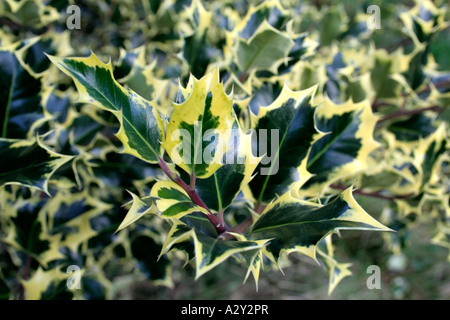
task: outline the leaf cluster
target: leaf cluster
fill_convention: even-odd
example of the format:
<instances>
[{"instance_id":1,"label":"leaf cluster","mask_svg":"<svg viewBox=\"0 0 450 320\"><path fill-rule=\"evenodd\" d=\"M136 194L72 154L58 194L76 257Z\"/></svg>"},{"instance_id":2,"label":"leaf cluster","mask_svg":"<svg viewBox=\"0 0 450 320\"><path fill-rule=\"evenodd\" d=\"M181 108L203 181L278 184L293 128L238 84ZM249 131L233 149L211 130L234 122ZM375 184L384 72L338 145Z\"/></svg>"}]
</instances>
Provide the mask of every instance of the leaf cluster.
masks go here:
<instances>
[{"instance_id":1,"label":"leaf cluster","mask_svg":"<svg viewBox=\"0 0 450 320\"><path fill-rule=\"evenodd\" d=\"M441 53L442 37L448 30L448 4L423 1L409 5L382 3L382 27L392 32L367 28L368 14L364 5L324 4L290 1L179 1L80 1L82 29L66 30L66 6L60 1L0 2L0 17L6 27L0 31L0 213L0 298L54 299L59 298L107 299L113 297L115 279L133 272L160 285L173 286L174 260L181 256L194 265L197 278L232 257L258 282L260 270L287 265L290 252L306 255L328 270L330 294L344 277L350 275L349 263L337 262L332 235L343 230L382 231L391 253L398 255L407 243L407 234L423 219L431 219L437 223L433 243L449 248L449 114L450 74ZM379 199L380 207L374 218L356 201L360 195ZM68 289L69 265L81 268L81 290Z\"/></svg>"}]
</instances>

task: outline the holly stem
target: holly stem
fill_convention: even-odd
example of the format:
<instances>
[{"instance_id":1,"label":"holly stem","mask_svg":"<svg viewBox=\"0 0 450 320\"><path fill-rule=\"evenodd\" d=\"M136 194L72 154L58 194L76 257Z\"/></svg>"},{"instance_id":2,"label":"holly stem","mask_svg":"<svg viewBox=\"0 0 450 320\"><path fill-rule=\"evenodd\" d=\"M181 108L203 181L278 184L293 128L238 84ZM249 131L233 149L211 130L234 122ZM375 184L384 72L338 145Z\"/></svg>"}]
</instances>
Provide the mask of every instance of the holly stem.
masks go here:
<instances>
[{"instance_id":1,"label":"holly stem","mask_svg":"<svg viewBox=\"0 0 450 320\"><path fill-rule=\"evenodd\" d=\"M438 112L443 111L441 107L435 105L435 106L426 107L417 109L409 110L402 110L402 109L396 112L386 115L379 120L378 123L379 124L386 121L400 117L405 116L415 115L418 114L428 111L434 111Z\"/></svg>"},{"instance_id":2,"label":"holly stem","mask_svg":"<svg viewBox=\"0 0 450 320\"><path fill-rule=\"evenodd\" d=\"M227 231L235 233L242 233L246 231L253 223L253 218L254 217L250 216L244 220L237 225L227 230ZM263 212L266 207L267 206L261 203L262 202L257 202L254 207L254 211L259 215ZM229 240L230 239L234 237L232 235L228 233L224 233L221 237L225 240Z\"/></svg>"},{"instance_id":3,"label":"holly stem","mask_svg":"<svg viewBox=\"0 0 450 320\"><path fill-rule=\"evenodd\" d=\"M195 190L195 188L192 188L181 179L176 173L172 172L165 161L160 157L158 157L158 163L161 168L165 174L185 191L193 202L197 205L207 210L208 214L204 214L207 219L213 224L216 229L217 233L220 234L228 230L228 226L224 222L219 220L210 210L199 196ZM191 186L193 180L195 186L195 179L191 178Z\"/></svg>"},{"instance_id":4,"label":"holly stem","mask_svg":"<svg viewBox=\"0 0 450 320\"><path fill-rule=\"evenodd\" d=\"M393 201L402 199L406 199L410 198L414 196L414 194L410 194L393 196L384 195L379 192L367 192L360 190L354 190L353 193L358 194L364 196L372 197L389 201ZM338 184L333 184L330 186L332 189L345 190L349 187Z\"/></svg>"}]
</instances>

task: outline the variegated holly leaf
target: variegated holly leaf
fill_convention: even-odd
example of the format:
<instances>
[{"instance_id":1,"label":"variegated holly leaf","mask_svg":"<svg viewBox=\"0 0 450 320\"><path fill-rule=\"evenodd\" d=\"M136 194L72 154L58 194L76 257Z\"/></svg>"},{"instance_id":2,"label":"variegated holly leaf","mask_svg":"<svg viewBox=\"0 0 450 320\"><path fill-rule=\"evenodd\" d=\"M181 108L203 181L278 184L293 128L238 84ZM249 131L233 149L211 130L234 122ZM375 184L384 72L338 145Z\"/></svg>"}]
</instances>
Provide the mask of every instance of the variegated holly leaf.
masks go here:
<instances>
[{"instance_id":1,"label":"variegated holly leaf","mask_svg":"<svg viewBox=\"0 0 450 320\"><path fill-rule=\"evenodd\" d=\"M434 131L427 134L425 127L422 134L415 129L411 129L408 133L396 129L391 132L385 134L390 144L391 154L391 162L393 166L392 170L403 177L399 184L392 185L389 189L395 194L404 194L413 193L417 195L429 187L439 182L442 176L440 158L444 156L449 144L446 132L447 123L441 123ZM408 128L409 121L405 119L405 128ZM424 121L423 119L417 122L418 127ZM412 123L416 122L414 117L409 119Z\"/></svg>"},{"instance_id":2,"label":"variegated holly leaf","mask_svg":"<svg viewBox=\"0 0 450 320\"><path fill-rule=\"evenodd\" d=\"M347 25L346 20L347 18L343 7L335 6L337 7L332 7L324 8L324 12L321 18L322 23L320 25L320 42L321 46L329 46L342 32L346 31Z\"/></svg>"},{"instance_id":3,"label":"variegated holly leaf","mask_svg":"<svg viewBox=\"0 0 450 320\"><path fill-rule=\"evenodd\" d=\"M396 121L389 125L387 129L394 134L396 139L400 141L416 141L429 135L434 132L435 128L433 126L433 119L423 114L418 114L412 116L407 119Z\"/></svg>"},{"instance_id":4,"label":"variegated holly leaf","mask_svg":"<svg viewBox=\"0 0 450 320\"><path fill-rule=\"evenodd\" d=\"M256 70L268 70L276 74L277 69L287 56L294 44L293 40L288 36L270 25L267 21L264 21L258 28L256 32L247 40L239 38L234 48L234 54L236 62L239 68L244 74Z\"/></svg>"},{"instance_id":5,"label":"variegated holly leaf","mask_svg":"<svg viewBox=\"0 0 450 320\"><path fill-rule=\"evenodd\" d=\"M40 212L42 207L45 203L45 201L36 197L25 202L21 197L14 200L16 202L10 206L2 206L2 210L6 211L10 216L6 224L8 227L4 229L5 232L2 241L19 252L23 252L29 255L41 263L43 263L43 257L46 252L50 251L52 245L51 240L55 241L54 237L52 240L48 235L44 221L44 217Z\"/></svg>"},{"instance_id":6,"label":"variegated holly leaf","mask_svg":"<svg viewBox=\"0 0 450 320\"><path fill-rule=\"evenodd\" d=\"M294 44L289 35L284 33L291 15L289 10L284 9L279 0L262 2L256 6L250 5L244 18L239 19L234 29L227 34L227 42L234 59L243 75L250 73L254 70L264 72L270 72L275 75L279 66L282 71L289 66L285 65L289 62L295 63L299 47L293 49ZM288 52L293 55L287 58Z\"/></svg>"},{"instance_id":7,"label":"variegated holly leaf","mask_svg":"<svg viewBox=\"0 0 450 320\"><path fill-rule=\"evenodd\" d=\"M227 240L223 240L217 237L212 237L197 230L178 220L174 220L173 225L167 237L162 249L161 254L162 255L168 252L174 244L180 243L188 241L193 242L195 250L196 278L198 278L233 255L252 250L261 250L264 246L267 240L245 241Z\"/></svg>"},{"instance_id":8,"label":"variegated holly leaf","mask_svg":"<svg viewBox=\"0 0 450 320\"><path fill-rule=\"evenodd\" d=\"M149 65L143 65L137 60L133 65L129 74L124 81L127 86L132 90L144 98L149 100L151 99L156 100L160 98L168 87L168 80L163 80L156 77L154 73L154 69L156 62Z\"/></svg>"},{"instance_id":9,"label":"variegated holly leaf","mask_svg":"<svg viewBox=\"0 0 450 320\"><path fill-rule=\"evenodd\" d=\"M128 191L132 197L132 205L124 219L119 226L116 231L117 232L132 224L145 215L154 213L153 214L157 213L157 209L153 202L157 199L156 198L150 197L140 198L132 192Z\"/></svg>"},{"instance_id":10,"label":"variegated holly leaf","mask_svg":"<svg viewBox=\"0 0 450 320\"><path fill-rule=\"evenodd\" d=\"M254 279L256 287L256 291L258 291L258 286L260 273L263 266L263 254L261 249L254 249L256 250L251 250L239 253L241 257L242 256L247 266L247 271L246 275L244 279L244 283L245 283L251 273ZM263 240L261 241L267 242L270 240Z\"/></svg>"},{"instance_id":11,"label":"variegated holly leaf","mask_svg":"<svg viewBox=\"0 0 450 320\"><path fill-rule=\"evenodd\" d=\"M37 78L43 76L45 72L50 67L51 63L45 54L55 55L53 54L71 54L73 50L70 44L69 31L59 33L48 33L22 41L22 45L16 52L16 56L21 62L25 69L27 69L29 73Z\"/></svg>"},{"instance_id":12,"label":"variegated holly leaf","mask_svg":"<svg viewBox=\"0 0 450 320\"><path fill-rule=\"evenodd\" d=\"M51 115L52 118L59 123L65 123L68 118L70 111L71 101L68 95L64 92L59 91L52 88L48 87L43 90L42 95L42 104L44 108L44 113Z\"/></svg>"},{"instance_id":13,"label":"variegated holly leaf","mask_svg":"<svg viewBox=\"0 0 450 320\"><path fill-rule=\"evenodd\" d=\"M120 48L120 55L118 60L114 64L114 77L119 80L128 77L132 71L133 67L137 64L141 65L145 64L145 47L141 46L127 52L124 48Z\"/></svg>"},{"instance_id":14,"label":"variegated holly leaf","mask_svg":"<svg viewBox=\"0 0 450 320\"><path fill-rule=\"evenodd\" d=\"M195 77L200 78L204 76L211 59L218 51L208 43L208 30L215 21L213 19L213 15L204 8L200 1L192 1L191 7L187 10L192 22L194 30L191 34L184 36L184 42L181 55L184 61L189 65L191 72Z\"/></svg>"},{"instance_id":15,"label":"variegated holly leaf","mask_svg":"<svg viewBox=\"0 0 450 320\"><path fill-rule=\"evenodd\" d=\"M352 263L339 263L334 257L334 247L332 243L332 234L323 239L317 248L317 253L319 253L320 259L325 262L325 266L328 270L329 274L329 282L328 293L330 296L341 280L349 276L353 273L349 269Z\"/></svg>"},{"instance_id":16,"label":"variegated holly leaf","mask_svg":"<svg viewBox=\"0 0 450 320\"><path fill-rule=\"evenodd\" d=\"M326 134L314 143L308 157L307 170L314 175L304 186L311 194L316 195L322 191L324 186L331 184L336 180L340 178L356 174L362 170L366 169L368 165L367 161L369 154L380 145L373 139L373 132L377 121L377 117L373 115L371 107L367 99L357 104L350 101L340 105L337 105L327 98L324 103L317 108L316 113L316 125L318 129Z\"/></svg>"},{"instance_id":17,"label":"variegated holly leaf","mask_svg":"<svg viewBox=\"0 0 450 320\"><path fill-rule=\"evenodd\" d=\"M237 24L234 30L240 38L249 39L265 21L275 28L280 29L284 27L290 18L290 12L283 8L282 4L277 0L273 1L268 1L262 2L256 6L250 5L247 12L245 17Z\"/></svg>"},{"instance_id":18,"label":"variegated holly leaf","mask_svg":"<svg viewBox=\"0 0 450 320\"><path fill-rule=\"evenodd\" d=\"M372 57L374 66L371 70L370 76L375 98L391 101L395 103L400 95L403 85L396 76L403 69L405 65L408 66L409 60L409 56L401 55L388 54L386 50L375 50Z\"/></svg>"},{"instance_id":19,"label":"variegated holly leaf","mask_svg":"<svg viewBox=\"0 0 450 320\"><path fill-rule=\"evenodd\" d=\"M426 42L430 41L432 36L450 25L445 18L446 11L445 8L439 8L431 0L426 0L415 3L417 4L408 11L402 12L399 16L406 28L405 33L421 42Z\"/></svg>"},{"instance_id":20,"label":"variegated holly leaf","mask_svg":"<svg viewBox=\"0 0 450 320\"><path fill-rule=\"evenodd\" d=\"M42 300L65 299L72 299L73 295L68 286L68 278L70 277L70 273L64 273L57 268L54 268L49 270L45 270L39 267L31 277L30 279L22 280L22 284L25 292L25 299L30 300Z\"/></svg>"},{"instance_id":21,"label":"variegated holly leaf","mask_svg":"<svg viewBox=\"0 0 450 320\"><path fill-rule=\"evenodd\" d=\"M229 150L224 156L223 161L223 165L209 177L205 179L200 179L196 181L195 190L201 199L202 199L209 209L219 212L227 208L234 200L238 194L249 182L254 174L255 169L258 164L260 159L252 155L251 148L251 135L245 133L241 130L237 121L236 121L233 127L231 136L229 142ZM185 176L181 175L182 179Z\"/></svg>"},{"instance_id":22,"label":"variegated holly leaf","mask_svg":"<svg viewBox=\"0 0 450 320\"><path fill-rule=\"evenodd\" d=\"M243 252L240 252L239 255L244 261L247 267L247 271L246 275L244 279L244 284L251 272L255 282L256 287L256 291L258 291L258 287L259 277L263 262L263 253L260 247L256 249ZM240 241L248 241L245 235L228 232ZM262 245L266 245L272 239L267 239L265 240L258 240Z\"/></svg>"},{"instance_id":23,"label":"variegated holly leaf","mask_svg":"<svg viewBox=\"0 0 450 320\"><path fill-rule=\"evenodd\" d=\"M420 174L421 178L420 185L423 187L436 182L439 181L439 171L436 169L436 165L439 165L438 159L448 150L448 139L446 136L446 124L442 123L431 135L421 141L414 150L414 157L420 169Z\"/></svg>"},{"instance_id":24,"label":"variegated holly leaf","mask_svg":"<svg viewBox=\"0 0 450 320\"><path fill-rule=\"evenodd\" d=\"M248 237L249 240L271 239L270 243L265 247L264 252L273 262L277 263L282 252L299 252L316 260L316 246L325 236L340 230L365 230L386 231L390 230L366 213L358 204L353 197L351 188L348 188L335 199L327 204L323 205L294 198L289 191L265 208L260 217L255 223Z\"/></svg>"},{"instance_id":25,"label":"variegated holly leaf","mask_svg":"<svg viewBox=\"0 0 450 320\"><path fill-rule=\"evenodd\" d=\"M47 227L49 234L54 234L62 237L61 241L56 242L54 241L51 243L57 245L56 250L65 247L69 248L72 252L77 252L80 245L85 244L93 237L99 233L94 228L94 224L92 221L112 208L111 204L105 203L100 200L89 195L87 190L77 193L61 190L47 202L43 209L43 213L48 222Z\"/></svg>"},{"instance_id":26,"label":"variegated holly leaf","mask_svg":"<svg viewBox=\"0 0 450 320\"><path fill-rule=\"evenodd\" d=\"M173 181L158 181L153 186L150 195L156 199L155 204L160 217L169 219L179 219L187 214L195 212L201 212L205 214L210 214L206 209L195 204L193 202L185 190Z\"/></svg>"},{"instance_id":27,"label":"variegated holly leaf","mask_svg":"<svg viewBox=\"0 0 450 320\"><path fill-rule=\"evenodd\" d=\"M32 140L0 139L0 165L2 169L0 171L0 186L11 184L19 184L38 189L48 194L48 181L56 170L64 164L73 159L73 157L59 154L51 150L38 139Z\"/></svg>"},{"instance_id":28,"label":"variegated holly leaf","mask_svg":"<svg viewBox=\"0 0 450 320\"><path fill-rule=\"evenodd\" d=\"M80 95L80 100L88 103L92 103L103 109L112 113L119 121L121 126L117 135L124 147L124 151L150 163L157 163L159 158L163 152L161 145L164 136L163 131L163 125L154 103L143 98L130 89L126 89L119 84L113 77L112 63L105 64L92 53L90 57L84 58L62 58L49 56L50 60L60 69L74 80Z\"/></svg>"},{"instance_id":29,"label":"variegated holly leaf","mask_svg":"<svg viewBox=\"0 0 450 320\"><path fill-rule=\"evenodd\" d=\"M229 138L232 132L232 127L235 120L235 116L232 110L232 97L226 94L223 88L223 84L219 82L219 69L215 70L199 80L191 76L187 89L180 88L184 101L180 104L174 104L174 110L167 128L166 139L163 145L166 151L173 161L190 175L200 178L207 178L223 165L222 160L227 150Z\"/></svg>"},{"instance_id":30,"label":"variegated holly leaf","mask_svg":"<svg viewBox=\"0 0 450 320\"><path fill-rule=\"evenodd\" d=\"M47 25L52 22L57 21L60 17L57 9L42 2L37 0L28 0L26 1L17 2L15 1L4 1L5 7L5 11L1 14L6 16L10 19L22 25L28 26L32 26L34 28L41 28Z\"/></svg>"},{"instance_id":31,"label":"variegated holly leaf","mask_svg":"<svg viewBox=\"0 0 450 320\"><path fill-rule=\"evenodd\" d=\"M257 136L256 145L256 151L258 155L263 157L256 170L257 175L252 179L249 185L254 198L259 202L269 203L278 195L283 194L291 189L299 189L311 176L306 169L306 161L312 145L320 135L314 123L314 117L316 110L313 100L316 86L302 91L292 91L285 85L283 90L275 101L267 107L260 107L258 115L252 117L254 132Z\"/></svg>"},{"instance_id":32,"label":"variegated holly leaf","mask_svg":"<svg viewBox=\"0 0 450 320\"><path fill-rule=\"evenodd\" d=\"M2 106L0 110L0 136L4 138L26 138L29 130L34 122L43 117L43 110L41 100L41 80L37 77L29 72L21 63L17 55L17 51L20 47L22 43L15 43L15 44L3 47L0 47L0 82L0 101L2 101Z\"/></svg>"},{"instance_id":33,"label":"variegated holly leaf","mask_svg":"<svg viewBox=\"0 0 450 320\"><path fill-rule=\"evenodd\" d=\"M293 65L295 65L302 57L306 57L312 54L317 46L319 44L313 40L309 38L307 33L304 33L291 36L294 44L290 50L287 57L287 61L279 66L277 74L282 74L290 71Z\"/></svg>"}]
</instances>

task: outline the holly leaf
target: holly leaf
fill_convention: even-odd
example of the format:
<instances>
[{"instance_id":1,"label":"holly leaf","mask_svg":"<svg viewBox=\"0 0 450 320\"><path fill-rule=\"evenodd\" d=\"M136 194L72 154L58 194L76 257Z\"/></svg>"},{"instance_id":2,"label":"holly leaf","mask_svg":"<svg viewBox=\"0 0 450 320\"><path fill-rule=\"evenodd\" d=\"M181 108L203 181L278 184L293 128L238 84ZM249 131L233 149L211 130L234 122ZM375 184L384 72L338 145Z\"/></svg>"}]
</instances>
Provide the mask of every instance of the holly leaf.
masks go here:
<instances>
[{"instance_id":1,"label":"holly leaf","mask_svg":"<svg viewBox=\"0 0 450 320\"><path fill-rule=\"evenodd\" d=\"M251 240L272 239L262 252L277 264L281 253L299 252L316 260L316 246L323 238L332 233L341 230L365 230L386 231L390 230L366 213L353 198L351 188L348 188L335 199L327 204L323 205L294 198L289 191L265 208L260 217L255 223L248 237Z\"/></svg>"},{"instance_id":2,"label":"holly leaf","mask_svg":"<svg viewBox=\"0 0 450 320\"><path fill-rule=\"evenodd\" d=\"M229 142L229 150L224 156L223 165L208 178L204 179L200 179L196 181L195 190L199 196L209 208L218 212L227 208L234 200L238 194L251 180L260 159L252 155L251 148L251 135L243 132L236 120L235 122Z\"/></svg>"},{"instance_id":3,"label":"holly leaf","mask_svg":"<svg viewBox=\"0 0 450 320\"><path fill-rule=\"evenodd\" d=\"M421 42L426 42L430 41L433 35L448 27L449 23L446 21L445 16L446 11L444 7L440 8L435 5L432 1L426 0L418 3L409 10L401 13L399 17L405 26L405 33L408 34L411 38L416 39Z\"/></svg>"},{"instance_id":4,"label":"holly leaf","mask_svg":"<svg viewBox=\"0 0 450 320\"><path fill-rule=\"evenodd\" d=\"M302 91L292 91L285 85L281 93L273 103L266 107L260 107L258 115L252 115L251 123L255 123L255 132L258 136L256 147L257 154L263 157L256 170L257 175L252 179L249 185L253 195L257 201L266 203L272 201L277 195L281 195L291 189L297 189L311 177L306 168L306 161L312 144L322 134L315 128L314 117L317 108L313 103L313 97L317 87L313 87ZM262 135L266 133L267 138Z\"/></svg>"},{"instance_id":5,"label":"holly leaf","mask_svg":"<svg viewBox=\"0 0 450 320\"><path fill-rule=\"evenodd\" d=\"M151 197L146 197L142 199L133 193L128 191L132 195L131 207L127 213L127 214L115 232L117 233L119 231L132 224L145 215L157 213L157 210L154 204L155 198Z\"/></svg>"},{"instance_id":6,"label":"holly leaf","mask_svg":"<svg viewBox=\"0 0 450 320\"><path fill-rule=\"evenodd\" d=\"M155 63L145 66L139 62L135 62L128 77L127 77L125 82L128 87L142 97L149 100L151 99L156 100L160 98L168 86L168 81L159 79L154 75L154 70Z\"/></svg>"},{"instance_id":7,"label":"holly leaf","mask_svg":"<svg viewBox=\"0 0 450 320\"><path fill-rule=\"evenodd\" d=\"M290 12L284 8L280 1L276 0L276 1L261 2L259 5L255 6L250 5L247 12L246 16L241 20L234 30L240 38L249 39L265 21L275 28L279 29L285 26L287 22L290 18Z\"/></svg>"},{"instance_id":8,"label":"holly leaf","mask_svg":"<svg viewBox=\"0 0 450 320\"><path fill-rule=\"evenodd\" d=\"M352 273L348 268L352 265L349 263L339 263L334 257L334 249L331 238L333 235L329 235L320 243L317 249L317 253L319 253L320 257L324 262L329 274L329 278L328 295L330 295L341 281L346 277L351 275Z\"/></svg>"},{"instance_id":9,"label":"holly leaf","mask_svg":"<svg viewBox=\"0 0 450 320\"><path fill-rule=\"evenodd\" d=\"M57 268L45 270L39 267L34 273L30 279L20 281L24 287L25 297L28 300L40 300L63 299L72 299L73 293L68 289L67 282L70 275L62 272Z\"/></svg>"},{"instance_id":10,"label":"holly leaf","mask_svg":"<svg viewBox=\"0 0 450 320\"><path fill-rule=\"evenodd\" d=\"M420 142L414 150L414 158L418 168L419 168L419 176L421 179L420 184L422 188L434 183L440 180L439 175L439 170L435 167L440 164L438 160L448 149L448 139L446 136L446 124L442 123L433 134L431 134L426 138L421 140Z\"/></svg>"},{"instance_id":11,"label":"holly leaf","mask_svg":"<svg viewBox=\"0 0 450 320\"><path fill-rule=\"evenodd\" d=\"M12 45L0 48L0 84L0 99L3 105L0 111L0 135L4 138L26 138L32 124L39 119L43 117L43 111L40 91L42 87L41 80L27 71L21 63L17 55L17 50L20 46L20 42Z\"/></svg>"},{"instance_id":12,"label":"holly leaf","mask_svg":"<svg viewBox=\"0 0 450 320\"><path fill-rule=\"evenodd\" d=\"M247 271L246 275L244 279L244 284L252 272L256 287L256 291L258 291L258 287L259 277L263 262L263 256L262 251L259 247L257 249L240 252L239 255L247 266ZM241 241L248 241L245 235L228 232L231 234L237 239ZM262 244L266 245L271 239L265 240L260 240Z\"/></svg>"},{"instance_id":13,"label":"holly leaf","mask_svg":"<svg viewBox=\"0 0 450 320\"><path fill-rule=\"evenodd\" d=\"M40 213L41 209L45 202L36 197L27 203L26 204L20 196L12 206L3 206L5 211L10 215L8 228L5 228L4 238L2 240L10 246L18 251L25 252L30 255L39 262L42 262L42 255L49 250L51 245L50 239L47 236L43 217Z\"/></svg>"},{"instance_id":14,"label":"holly leaf","mask_svg":"<svg viewBox=\"0 0 450 320\"><path fill-rule=\"evenodd\" d=\"M166 151L173 161L190 175L200 178L207 178L223 165L222 160L227 150L227 146L235 118L232 108L233 102L231 96L226 94L221 83L219 83L219 69L215 70L199 80L191 76L187 88L181 91L186 100L180 104L174 104L174 111L167 126L166 139L163 145Z\"/></svg>"},{"instance_id":15,"label":"holly leaf","mask_svg":"<svg viewBox=\"0 0 450 320\"><path fill-rule=\"evenodd\" d=\"M25 1L18 2L14 1L5 1L5 12L1 12L13 21L26 26L31 26L34 28L41 28L53 22L58 20L60 16L57 9L52 6L47 5L39 1L33 0L29 0Z\"/></svg>"},{"instance_id":16,"label":"holly leaf","mask_svg":"<svg viewBox=\"0 0 450 320\"><path fill-rule=\"evenodd\" d=\"M161 255L162 255L169 251L174 244L188 241L193 242L195 250L196 278L197 279L204 274L230 257L239 253L263 248L267 240L247 241L223 240L217 237L212 237L201 232L189 226L178 220L173 220L174 223L162 248Z\"/></svg>"},{"instance_id":17,"label":"holly leaf","mask_svg":"<svg viewBox=\"0 0 450 320\"><path fill-rule=\"evenodd\" d=\"M98 235L99 231L94 228L93 220L112 208L112 205L90 196L85 191L78 194L63 193L56 197L52 202L52 206L48 206L47 216L52 219L49 226L54 226L64 238L61 242L60 246L69 248L72 252L77 252L80 245L87 244L90 239ZM72 198L72 202L68 201Z\"/></svg>"},{"instance_id":18,"label":"holly leaf","mask_svg":"<svg viewBox=\"0 0 450 320\"><path fill-rule=\"evenodd\" d=\"M403 85L396 76L410 63L410 57L400 53L390 54L387 51L380 49L374 52L372 57L374 66L371 70L370 76L375 99L396 102L401 93L404 86Z\"/></svg>"},{"instance_id":19,"label":"holly leaf","mask_svg":"<svg viewBox=\"0 0 450 320\"><path fill-rule=\"evenodd\" d=\"M180 218L187 214L195 212L201 212L208 215L210 213L204 208L194 204L187 193L178 185L172 181L157 181L151 189L150 195L156 199L155 204L157 208L159 216L163 218L179 219Z\"/></svg>"},{"instance_id":20,"label":"holly leaf","mask_svg":"<svg viewBox=\"0 0 450 320\"><path fill-rule=\"evenodd\" d=\"M43 144L39 139L32 140L0 139L0 167L2 168L0 172L0 187L9 184L19 184L40 190L48 194L48 181L56 170L64 164L73 159L73 157L59 154L51 150Z\"/></svg>"},{"instance_id":21,"label":"holly leaf","mask_svg":"<svg viewBox=\"0 0 450 320\"><path fill-rule=\"evenodd\" d=\"M210 46L207 39L208 33L208 29L214 21L212 21L212 14L204 8L200 1L192 1L192 4L188 11L194 24L194 30L191 35L187 35L183 38L184 42L181 55L189 66L192 74L196 77L199 78L203 76L215 52L214 47Z\"/></svg>"},{"instance_id":22,"label":"holly leaf","mask_svg":"<svg viewBox=\"0 0 450 320\"><path fill-rule=\"evenodd\" d=\"M122 143L124 147L124 152L135 156L150 163L157 163L159 158L163 152L161 145L164 136L163 131L163 124L161 119L153 102L146 100L131 90L123 87L113 78L112 63L105 64L101 61L92 53L90 57L84 58L60 58L52 56L48 56L51 61L61 70L73 79L80 95L80 100L88 103L92 103L103 109L112 113L118 120L120 124L120 130L116 135Z\"/></svg>"},{"instance_id":23,"label":"holly leaf","mask_svg":"<svg viewBox=\"0 0 450 320\"><path fill-rule=\"evenodd\" d=\"M268 70L275 74L279 66L287 56L294 44L292 39L280 31L273 27L265 20L258 28L256 32L247 40L239 38L235 46L234 51L236 62L240 70L244 73L248 73L254 70Z\"/></svg>"},{"instance_id":24,"label":"holly leaf","mask_svg":"<svg viewBox=\"0 0 450 320\"><path fill-rule=\"evenodd\" d=\"M314 175L303 187L311 194L315 194L320 193L324 186L331 184L338 179L347 176L353 175L368 167L367 159L370 153L380 146L373 138L373 134L377 119L373 114L369 102L365 100L359 103L354 103L350 100L343 104L339 105L334 104L331 100L325 99L324 103L317 108L316 113L316 125L318 129L326 134L314 143L308 156L307 170Z\"/></svg>"},{"instance_id":25,"label":"holly leaf","mask_svg":"<svg viewBox=\"0 0 450 320\"><path fill-rule=\"evenodd\" d=\"M429 135L434 132L435 128L433 126L433 119L423 114L419 114L411 116L407 119L402 120L394 122L388 126L388 130L394 134L396 139L400 141L416 141Z\"/></svg>"}]
</instances>

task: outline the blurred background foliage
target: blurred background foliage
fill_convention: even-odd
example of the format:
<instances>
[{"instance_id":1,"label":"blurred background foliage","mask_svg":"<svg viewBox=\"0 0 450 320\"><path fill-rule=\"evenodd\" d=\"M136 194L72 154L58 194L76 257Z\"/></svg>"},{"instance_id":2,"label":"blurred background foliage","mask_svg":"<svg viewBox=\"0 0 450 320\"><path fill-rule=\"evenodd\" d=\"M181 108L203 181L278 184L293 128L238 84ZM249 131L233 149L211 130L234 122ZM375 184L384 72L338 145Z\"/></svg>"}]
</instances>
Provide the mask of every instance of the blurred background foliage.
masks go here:
<instances>
[{"instance_id":1,"label":"blurred background foliage","mask_svg":"<svg viewBox=\"0 0 450 320\"><path fill-rule=\"evenodd\" d=\"M170 108L170 101L175 97L177 80L185 84L190 72L200 78L211 64L220 64L230 57L227 33L236 29L236 21L245 17L250 7L258 5L261 1L202 1L203 6L214 18L206 34L199 29L200 13L192 11L192 1L127 0L79 1L51 0L0 0L0 64L3 71L13 67L16 76L13 101L8 124L2 123L3 138L26 139L49 132L45 139L57 153L74 156L73 161L62 164L48 182L48 193L20 185L5 185L0 191L0 299L297 299L450 299L449 244L446 234L433 217L417 213L394 215L401 205L391 199L355 194L357 200L366 211L399 232L388 236L378 233L345 232L335 244L337 261L352 261L352 276L343 279L336 290L328 296L328 270L305 257L293 255L281 274L278 270L266 270L261 274L258 292L251 280L242 285L245 270L230 260L196 280L194 267L180 259L164 256L156 263L168 226L156 217L149 216L119 233L114 233L127 211L131 195L125 190L146 195L161 172L155 167L126 154L120 154L120 143L113 137L119 126L114 118L99 110L77 102L77 95L70 80L54 70L44 53L61 56L88 56L92 50L104 61L112 60L115 78L147 99L156 99ZM391 54L400 48L406 54L415 50L417 45L408 34L400 15L416 6L414 1L360 0L328 1L324 0L302 1L281 0L281 4L290 15L290 28L297 34L304 33L319 46L294 68L301 76L296 90L321 82L328 95L336 101L345 100L350 95L357 96L360 91L348 85L340 87L343 77L335 71L341 67L338 44L355 48L356 60L364 58L366 48L384 49ZM410 63L409 87L421 90L432 82L442 96L437 97L446 108L450 86L450 39L448 2L436 0L434 6L442 9L435 24L444 26L428 33L418 30L419 24L412 28L434 61ZM68 290L66 269L70 264L82 267L81 290ZM372 4L381 8L381 29L368 31L366 27L367 9ZM381 266L381 290L369 290L366 285L369 265ZM377 110L386 115L402 97L388 92L378 92L383 100L372 100L385 107ZM65 11L71 4L81 8L81 29L68 30L66 23L70 14ZM443 171L446 193L437 211L448 220L448 157ZM268 92L271 100L278 92L274 84L268 91L262 85L254 103L263 102ZM237 95L246 91L245 71L236 79L234 90ZM388 77L388 71L382 72L385 61L381 55L372 77ZM398 126L426 126L427 119L414 119ZM286 30L286 23L274 12L270 18ZM449 123L450 114L448 108L438 115L440 120ZM325 77L313 68L326 60ZM288 64L279 66L278 73L294 72ZM232 63L226 66L228 76L240 68ZM432 19L425 10L417 14L425 21ZM267 71L258 71L261 78L275 76ZM4 100L2 104L1 121L5 118ZM292 52L294 59L305 54ZM314 55L320 55L322 59L315 63ZM2 88L6 87L6 77L2 77ZM361 99L369 96L363 89ZM6 166L8 161L3 158L0 162Z\"/></svg>"}]
</instances>

